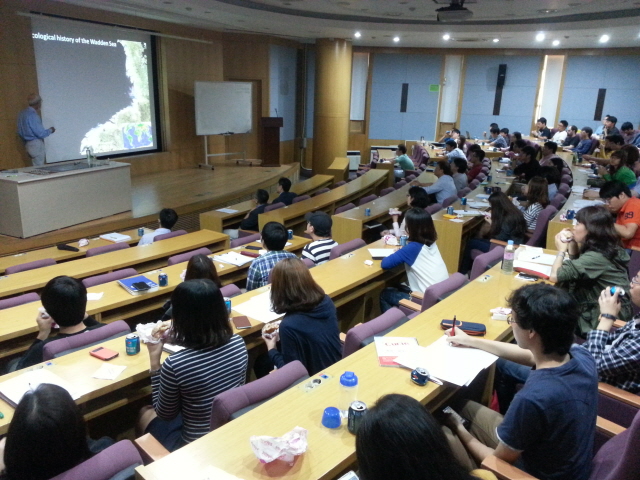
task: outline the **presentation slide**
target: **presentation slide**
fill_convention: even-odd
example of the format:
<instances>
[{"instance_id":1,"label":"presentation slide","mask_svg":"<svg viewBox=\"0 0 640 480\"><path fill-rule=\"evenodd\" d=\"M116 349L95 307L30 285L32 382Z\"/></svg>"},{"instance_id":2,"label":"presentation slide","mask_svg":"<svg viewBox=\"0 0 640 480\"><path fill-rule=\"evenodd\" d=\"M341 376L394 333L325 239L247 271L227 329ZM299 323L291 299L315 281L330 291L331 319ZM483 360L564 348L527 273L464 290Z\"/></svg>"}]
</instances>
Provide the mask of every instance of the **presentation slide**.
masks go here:
<instances>
[{"instance_id":1,"label":"presentation slide","mask_svg":"<svg viewBox=\"0 0 640 480\"><path fill-rule=\"evenodd\" d=\"M91 147L96 156L137 153L157 149L157 130L155 115L151 38L149 34L87 23L50 18L32 18L32 28L39 92L43 100L41 113L44 128L55 127L55 133L46 138L46 162L51 163L82 158L86 155L86 148Z\"/></svg>"}]
</instances>

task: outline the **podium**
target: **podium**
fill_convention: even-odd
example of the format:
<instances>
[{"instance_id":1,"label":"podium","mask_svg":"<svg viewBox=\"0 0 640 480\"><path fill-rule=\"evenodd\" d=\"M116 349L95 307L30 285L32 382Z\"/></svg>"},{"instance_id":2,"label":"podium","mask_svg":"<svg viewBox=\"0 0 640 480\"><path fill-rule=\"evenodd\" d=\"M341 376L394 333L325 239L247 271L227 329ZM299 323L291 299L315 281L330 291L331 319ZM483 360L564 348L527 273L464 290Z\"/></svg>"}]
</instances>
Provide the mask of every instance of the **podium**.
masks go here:
<instances>
[{"instance_id":1,"label":"podium","mask_svg":"<svg viewBox=\"0 0 640 480\"><path fill-rule=\"evenodd\" d=\"M280 162L279 154L280 152L280 129L283 125L283 117L262 117L260 123L260 133L262 157L262 166L268 167L279 166Z\"/></svg>"}]
</instances>

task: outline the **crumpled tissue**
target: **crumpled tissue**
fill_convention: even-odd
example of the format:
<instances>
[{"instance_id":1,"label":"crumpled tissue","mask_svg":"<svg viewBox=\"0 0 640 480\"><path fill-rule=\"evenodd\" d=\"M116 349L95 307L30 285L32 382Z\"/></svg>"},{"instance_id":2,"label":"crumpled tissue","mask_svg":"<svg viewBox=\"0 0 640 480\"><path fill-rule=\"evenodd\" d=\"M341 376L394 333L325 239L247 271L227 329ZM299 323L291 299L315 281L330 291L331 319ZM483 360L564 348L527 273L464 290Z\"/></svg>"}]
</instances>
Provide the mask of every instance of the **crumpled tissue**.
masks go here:
<instances>
[{"instance_id":1,"label":"crumpled tissue","mask_svg":"<svg viewBox=\"0 0 640 480\"><path fill-rule=\"evenodd\" d=\"M143 343L157 344L167 336L170 329L171 328L167 328L162 334L154 336L152 333L156 327L160 328L163 326L171 327L171 321L166 321L159 320L155 323L137 324L136 327L136 331L139 335L140 339Z\"/></svg>"},{"instance_id":2,"label":"crumpled tissue","mask_svg":"<svg viewBox=\"0 0 640 480\"><path fill-rule=\"evenodd\" d=\"M293 465L296 456L300 455L306 451L308 446L307 439L308 431L302 427L296 426L295 428L281 437L261 436L251 436L250 441L253 452L261 463L269 463L275 460L281 460L288 463L289 465Z\"/></svg>"}]
</instances>

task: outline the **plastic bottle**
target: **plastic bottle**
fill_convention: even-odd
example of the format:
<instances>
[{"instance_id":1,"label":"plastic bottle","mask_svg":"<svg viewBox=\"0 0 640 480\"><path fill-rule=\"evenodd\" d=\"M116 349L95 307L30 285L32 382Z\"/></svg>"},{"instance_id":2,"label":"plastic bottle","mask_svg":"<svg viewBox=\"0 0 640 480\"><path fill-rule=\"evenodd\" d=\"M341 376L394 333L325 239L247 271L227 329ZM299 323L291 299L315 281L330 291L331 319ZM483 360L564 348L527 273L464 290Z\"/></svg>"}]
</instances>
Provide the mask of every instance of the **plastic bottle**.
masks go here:
<instances>
[{"instance_id":1,"label":"plastic bottle","mask_svg":"<svg viewBox=\"0 0 640 480\"><path fill-rule=\"evenodd\" d=\"M505 248L502 265L501 269L504 274L512 274L513 272L514 255L515 249L513 240L509 240L508 244Z\"/></svg>"},{"instance_id":2,"label":"plastic bottle","mask_svg":"<svg viewBox=\"0 0 640 480\"><path fill-rule=\"evenodd\" d=\"M353 371L347 371L340 376L340 397L338 407L341 411L343 416L346 418L350 404L357 400L358 378Z\"/></svg>"}]
</instances>

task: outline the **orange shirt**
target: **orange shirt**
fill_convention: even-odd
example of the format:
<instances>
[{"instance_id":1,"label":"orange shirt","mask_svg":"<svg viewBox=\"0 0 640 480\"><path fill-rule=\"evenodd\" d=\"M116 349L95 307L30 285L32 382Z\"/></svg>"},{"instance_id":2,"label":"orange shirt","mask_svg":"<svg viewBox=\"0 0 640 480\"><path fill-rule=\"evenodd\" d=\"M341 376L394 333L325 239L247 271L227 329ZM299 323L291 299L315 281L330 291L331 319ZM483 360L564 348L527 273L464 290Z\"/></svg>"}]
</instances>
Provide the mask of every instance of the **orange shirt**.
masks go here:
<instances>
[{"instance_id":1,"label":"orange shirt","mask_svg":"<svg viewBox=\"0 0 640 480\"><path fill-rule=\"evenodd\" d=\"M630 198L623 206L620 210L617 215L616 223L622 225L630 224L634 223L639 225L633 238L629 239L623 239L622 241L625 248L640 247L640 198Z\"/></svg>"}]
</instances>

